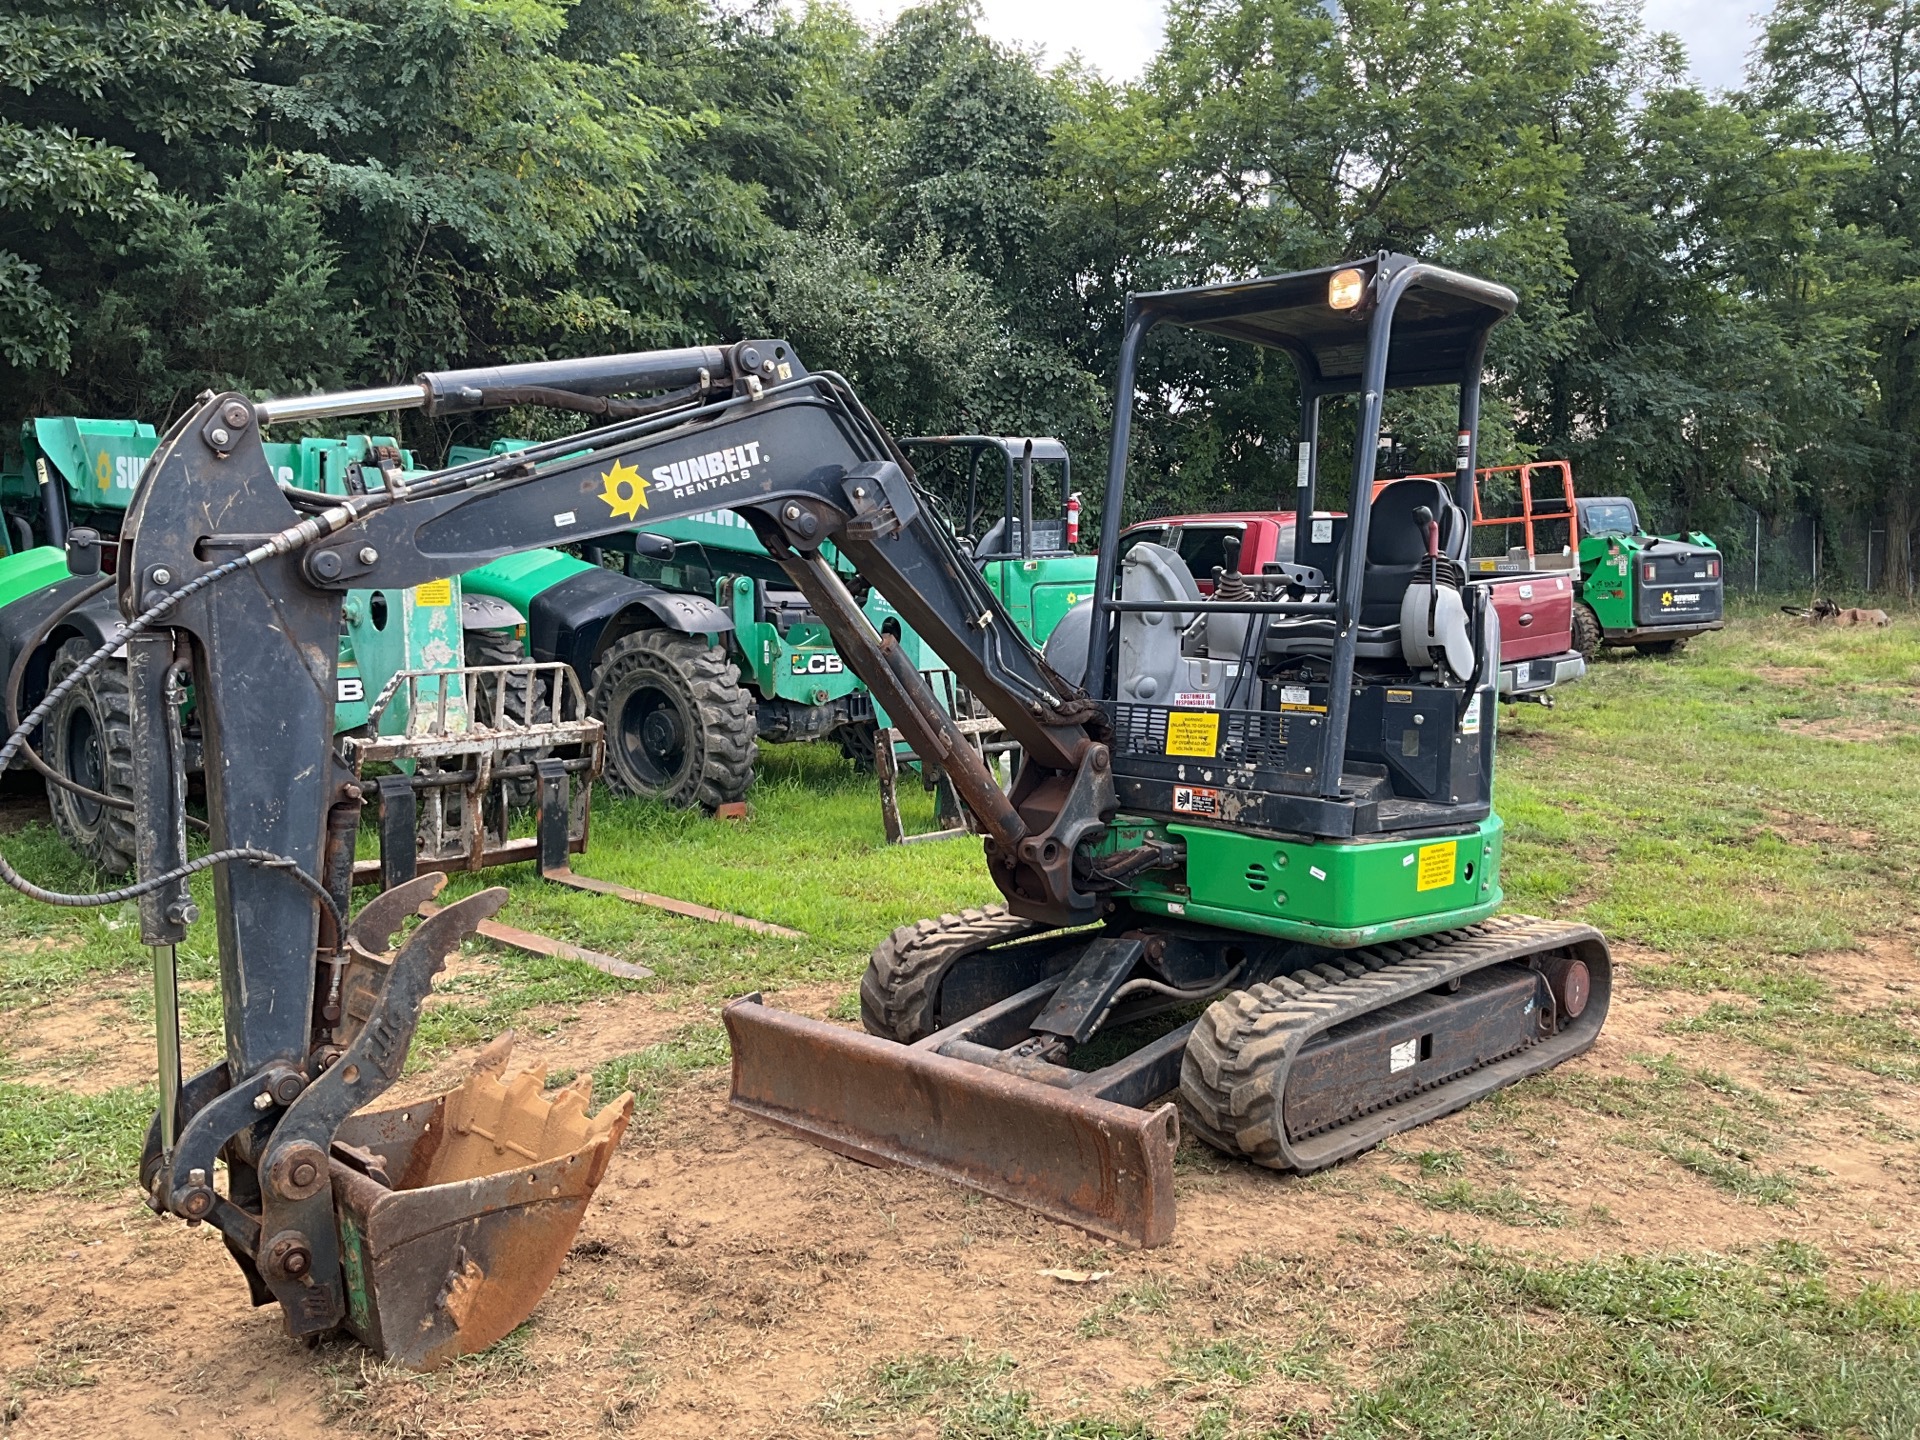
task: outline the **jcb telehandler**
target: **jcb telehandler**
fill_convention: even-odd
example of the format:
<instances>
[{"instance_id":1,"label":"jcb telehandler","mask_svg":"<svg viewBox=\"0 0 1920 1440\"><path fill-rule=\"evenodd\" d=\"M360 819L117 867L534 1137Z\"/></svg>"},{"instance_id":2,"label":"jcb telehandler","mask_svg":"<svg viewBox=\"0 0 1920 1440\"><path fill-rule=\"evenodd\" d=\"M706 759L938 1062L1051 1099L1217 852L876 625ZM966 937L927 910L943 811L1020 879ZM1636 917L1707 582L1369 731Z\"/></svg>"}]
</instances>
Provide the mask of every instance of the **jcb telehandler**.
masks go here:
<instances>
[{"instance_id":1,"label":"jcb telehandler","mask_svg":"<svg viewBox=\"0 0 1920 1440\"><path fill-rule=\"evenodd\" d=\"M589 1121L579 1088L544 1098L537 1077L504 1084L497 1052L454 1094L368 1110L400 1073L433 973L505 892L488 890L441 910L393 947L431 879L388 890L349 921L351 850L363 797L329 746L342 592L421 584L510 551L718 507L743 513L919 754L937 757L984 832L986 865L1006 905L905 929L880 946L860 990L867 1035L743 1000L728 1007L736 1105L862 1158L919 1164L1106 1234L1151 1244L1170 1234L1176 1089L1206 1141L1262 1165L1310 1171L1587 1048L1608 1008L1608 950L1590 927L1496 915L1501 824L1491 810L1496 619L1460 574L1484 342L1516 298L1500 285L1384 254L1340 269L1135 297L1129 307L1095 597L1037 654L918 493L902 452L837 375L809 372L782 340L427 375L374 390L260 402L211 394L171 427L140 483L115 566L139 745L138 884L103 895L53 895L0 866L9 884L59 905L138 903L158 986L162 1097L143 1153L140 1184L157 1211L211 1224L293 1336L346 1327L379 1352L422 1366L492 1342L525 1317L554 1273L625 1121L624 1103ZM1174 553L1144 544L1117 563L1134 376L1142 342L1162 323L1270 345L1294 359L1305 399L1297 558L1201 595ZM405 406L444 415L544 394L656 396L596 430L346 498L276 485L260 444L263 425ZM1015 788L1004 793L889 637L874 632L819 548L830 540L929 642L1025 748ZM1370 490L1382 398L1389 387L1432 384L1460 387L1459 479ZM188 875L213 868L226 1054L199 1075L181 1077L173 955L189 914ZM1314 517L1320 404L1350 394L1359 406L1351 514ZM178 698L190 680L203 725L212 849L190 860L183 825ZM58 697L58 686L0 748L0 764Z\"/></svg>"}]
</instances>

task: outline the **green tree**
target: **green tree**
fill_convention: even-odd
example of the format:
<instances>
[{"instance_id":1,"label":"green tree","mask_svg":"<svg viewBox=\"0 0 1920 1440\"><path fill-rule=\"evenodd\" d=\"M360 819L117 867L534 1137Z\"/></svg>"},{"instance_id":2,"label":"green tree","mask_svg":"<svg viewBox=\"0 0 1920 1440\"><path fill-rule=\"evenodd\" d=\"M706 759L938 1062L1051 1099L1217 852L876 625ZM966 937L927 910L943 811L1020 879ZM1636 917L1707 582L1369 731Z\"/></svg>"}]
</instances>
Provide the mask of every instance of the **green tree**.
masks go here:
<instances>
[{"instance_id":1,"label":"green tree","mask_svg":"<svg viewBox=\"0 0 1920 1440\"><path fill-rule=\"evenodd\" d=\"M1782 0L1770 19L1753 79L1761 95L1779 112L1782 136L1840 160L1822 252L1831 289L1822 298L1822 311L1855 320L1866 333L1870 356L1860 389L1860 422L1847 433L1854 464L1838 470L1867 513L1883 521L1888 537L1886 580L1894 589L1912 589L1911 556L1920 519L1920 4L1912 0Z\"/></svg>"},{"instance_id":2,"label":"green tree","mask_svg":"<svg viewBox=\"0 0 1920 1440\"><path fill-rule=\"evenodd\" d=\"M0 18L0 422L49 411L100 411L163 418L186 396L209 384L256 383L285 388L336 381L357 347L330 288L335 257L314 208L290 192L272 164L245 147L260 96L248 73L263 32L258 19L200 0L144 0L108 7L63 0L22 0Z\"/></svg>"}]
</instances>

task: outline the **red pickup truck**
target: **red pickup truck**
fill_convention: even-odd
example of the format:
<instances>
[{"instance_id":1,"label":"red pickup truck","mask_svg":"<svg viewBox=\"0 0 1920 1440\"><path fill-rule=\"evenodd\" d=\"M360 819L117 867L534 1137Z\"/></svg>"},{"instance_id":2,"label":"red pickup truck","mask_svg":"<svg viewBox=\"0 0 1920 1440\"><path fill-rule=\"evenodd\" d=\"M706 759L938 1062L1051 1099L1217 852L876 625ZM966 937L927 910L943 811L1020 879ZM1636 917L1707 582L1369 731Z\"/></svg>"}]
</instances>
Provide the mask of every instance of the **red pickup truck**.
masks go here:
<instances>
[{"instance_id":1,"label":"red pickup truck","mask_svg":"<svg viewBox=\"0 0 1920 1440\"><path fill-rule=\"evenodd\" d=\"M1470 576L1469 583L1489 589L1501 624L1501 664L1498 690L1502 699L1537 699L1549 704L1545 691L1584 675L1586 663L1572 642L1573 580L1564 572L1514 575ZM1286 511L1251 511L1169 517L1138 523L1122 533L1122 549L1135 540L1147 540L1175 549L1187 564L1203 593L1212 593L1214 568L1225 568L1225 538L1240 537L1239 570L1257 575L1267 562L1293 560L1296 514Z\"/></svg>"}]
</instances>

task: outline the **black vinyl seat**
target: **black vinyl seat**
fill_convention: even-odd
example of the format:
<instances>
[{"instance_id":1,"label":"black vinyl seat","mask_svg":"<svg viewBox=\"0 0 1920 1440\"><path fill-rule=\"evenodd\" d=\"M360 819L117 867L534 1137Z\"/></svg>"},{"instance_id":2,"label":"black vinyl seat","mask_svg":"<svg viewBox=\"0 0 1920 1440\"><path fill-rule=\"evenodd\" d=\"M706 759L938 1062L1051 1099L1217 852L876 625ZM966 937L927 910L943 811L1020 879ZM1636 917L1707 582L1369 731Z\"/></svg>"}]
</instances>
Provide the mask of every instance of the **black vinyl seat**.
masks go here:
<instances>
[{"instance_id":1,"label":"black vinyl seat","mask_svg":"<svg viewBox=\"0 0 1920 1440\"><path fill-rule=\"evenodd\" d=\"M1469 541L1466 517L1442 482L1430 479L1402 479L1385 486L1374 499L1369 522L1367 556L1361 579L1361 600L1355 653L1366 658L1393 658L1401 655L1399 618L1402 596L1421 574L1426 554L1425 534L1414 518L1414 511L1424 505L1440 522L1440 552L1464 564ZM1337 634L1337 622L1327 616L1280 620L1269 629L1267 654L1331 654Z\"/></svg>"}]
</instances>

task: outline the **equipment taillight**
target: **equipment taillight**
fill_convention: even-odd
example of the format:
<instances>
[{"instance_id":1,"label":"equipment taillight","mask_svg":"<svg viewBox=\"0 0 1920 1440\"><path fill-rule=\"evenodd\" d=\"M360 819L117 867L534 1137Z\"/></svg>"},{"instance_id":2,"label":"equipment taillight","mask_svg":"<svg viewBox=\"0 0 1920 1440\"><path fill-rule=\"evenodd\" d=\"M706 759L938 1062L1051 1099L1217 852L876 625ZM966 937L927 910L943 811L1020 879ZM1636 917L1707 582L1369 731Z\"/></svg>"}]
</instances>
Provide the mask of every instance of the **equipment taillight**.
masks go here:
<instances>
[{"instance_id":1,"label":"equipment taillight","mask_svg":"<svg viewBox=\"0 0 1920 1440\"><path fill-rule=\"evenodd\" d=\"M1655 564L1650 562L1644 566L1644 579L1652 583L1656 578L1657 568Z\"/></svg>"},{"instance_id":2,"label":"equipment taillight","mask_svg":"<svg viewBox=\"0 0 1920 1440\"><path fill-rule=\"evenodd\" d=\"M1717 560L1708 560L1707 573L1708 578L1717 578L1719 574L1719 565Z\"/></svg>"},{"instance_id":3,"label":"equipment taillight","mask_svg":"<svg viewBox=\"0 0 1920 1440\"><path fill-rule=\"evenodd\" d=\"M1078 491L1069 495L1066 506L1066 532L1065 543L1070 548L1078 544L1082 501Z\"/></svg>"}]
</instances>

